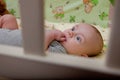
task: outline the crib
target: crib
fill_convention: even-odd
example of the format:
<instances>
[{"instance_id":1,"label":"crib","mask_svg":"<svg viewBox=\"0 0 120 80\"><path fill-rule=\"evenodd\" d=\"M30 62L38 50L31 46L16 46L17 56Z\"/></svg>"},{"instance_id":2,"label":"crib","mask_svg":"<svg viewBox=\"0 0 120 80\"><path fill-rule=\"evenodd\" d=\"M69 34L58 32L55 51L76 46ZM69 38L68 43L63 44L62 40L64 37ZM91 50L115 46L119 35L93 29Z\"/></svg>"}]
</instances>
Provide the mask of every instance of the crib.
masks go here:
<instances>
[{"instance_id":1,"label":"crib","mask_svg":"<svg viewBox=\"0 0 120 80\"><path fill-rule=\"evenodd\" d=\"M109 46L107 51L107 55L105 55L105 57L101 59L93 58L86 58L68 55L46 53L45 54L43 49L44 43L44 28L41 26L44 26L43 13L43 6L44 0L19 0L21 13L22 29L23 34L22 34L24 42L23 43L23 48L12 46L0 45L0 76L12 79L52 79L61 78L59 79L68 78L86 78L87 75L87 78L113 78L120 77L120 70L119 55L120 57L119 51L120 43L119 41L120 37L116 36L119 34L119 24L120 26L119 19L120 13L119 6L120 0L116 0L116 10L114 22L110 38ZM29 26L29 30L27 27L25 26ZM37 16L32 16L35 15Z\"/></svg>"}]
</instances>

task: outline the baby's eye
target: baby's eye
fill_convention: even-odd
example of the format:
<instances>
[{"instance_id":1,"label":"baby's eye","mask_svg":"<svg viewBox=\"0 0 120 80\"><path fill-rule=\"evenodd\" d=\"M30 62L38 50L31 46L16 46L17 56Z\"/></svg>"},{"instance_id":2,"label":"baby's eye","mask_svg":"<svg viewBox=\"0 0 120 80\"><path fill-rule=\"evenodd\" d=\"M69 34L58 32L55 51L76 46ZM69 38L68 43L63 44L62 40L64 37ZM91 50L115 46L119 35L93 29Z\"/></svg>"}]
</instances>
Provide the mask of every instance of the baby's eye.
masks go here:
<instances>
[{"instance_id":1,"label":"baby's eye","mask_svg":"<svg viewBox=\"0 0 120 80\"><path fill-rule=\"evenodd\" d=\"M74 27L70 30L74 31L75 29L75 27Z\"/></svg>"},{"instance_id":2,"label":"baby's eye","mask_svg":"<svg viewBox=\"0 0 120 80\"><path fill-rule=\"evenodd\" d=\"M77 41L81 41L81 39L78 35L76 38Z\"/></svg>"}]
</instances>

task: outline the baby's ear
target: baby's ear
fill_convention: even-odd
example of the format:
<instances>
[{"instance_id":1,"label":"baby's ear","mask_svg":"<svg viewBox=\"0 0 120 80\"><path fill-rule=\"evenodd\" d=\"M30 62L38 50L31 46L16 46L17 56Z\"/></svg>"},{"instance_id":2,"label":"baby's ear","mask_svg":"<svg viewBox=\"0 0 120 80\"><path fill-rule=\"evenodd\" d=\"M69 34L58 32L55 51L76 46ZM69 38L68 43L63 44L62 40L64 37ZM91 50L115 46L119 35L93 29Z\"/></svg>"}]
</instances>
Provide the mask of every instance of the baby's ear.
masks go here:
<instances>
[{"instance_id":1,"label":"baby's ear","mask_svg":"<svg viewBox=\"0 0 120 80\"><path fill-rule=\"evenodd\" d=\"M87 54L81 54L81 56L85 57L89 57L88 56Z\"/></svg>"}]
</instances>

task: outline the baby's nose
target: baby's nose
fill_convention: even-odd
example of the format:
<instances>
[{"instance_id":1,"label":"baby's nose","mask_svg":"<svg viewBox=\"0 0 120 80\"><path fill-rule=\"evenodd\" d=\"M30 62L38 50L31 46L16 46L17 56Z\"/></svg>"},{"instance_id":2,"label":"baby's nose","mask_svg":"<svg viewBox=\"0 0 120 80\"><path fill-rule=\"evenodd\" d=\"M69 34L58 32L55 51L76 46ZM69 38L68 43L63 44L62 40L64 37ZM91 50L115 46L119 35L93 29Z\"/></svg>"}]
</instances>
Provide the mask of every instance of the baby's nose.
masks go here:
<instances>
[{"instance_id":1,"label":"baby's nose","mask_svg":"<svg viewBox=\"0 0 120 80\"><path fill-rule=\"evenodd\" d=\"M73 31L69 31L69 36L72 37L74 36L74 32Z\"/></svg>"}]
</instances>

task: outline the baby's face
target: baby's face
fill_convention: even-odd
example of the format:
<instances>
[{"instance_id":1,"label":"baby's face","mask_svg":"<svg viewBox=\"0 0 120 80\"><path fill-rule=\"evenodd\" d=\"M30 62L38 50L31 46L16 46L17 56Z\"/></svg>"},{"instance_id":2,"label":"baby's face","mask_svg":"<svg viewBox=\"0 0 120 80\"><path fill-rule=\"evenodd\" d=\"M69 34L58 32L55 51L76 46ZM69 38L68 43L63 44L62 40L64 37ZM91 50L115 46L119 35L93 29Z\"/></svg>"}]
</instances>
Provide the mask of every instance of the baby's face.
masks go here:
<instances>
[{"instance_id":1,"label":"baby's face","mask_svg":"<svg viewBox=\"0 0 120 80\"><path fill-rule=\"evenodd\" d=\"M75 25L73 28L65 30L64 32L66 39L66 40L67 41L61 42L64 47L65 47L69 54L78 55L82 55L80 56L85 55L89 55L94 54L95 51L99 50L96 45L97 44L99 44L99 38L95 36L98 36L97 32L93 29L95 28L90 27L92 26L87 24L82 23L82 24Z\"/></svg>"}]
</instances>

